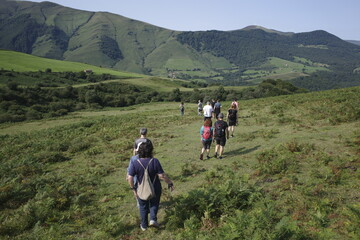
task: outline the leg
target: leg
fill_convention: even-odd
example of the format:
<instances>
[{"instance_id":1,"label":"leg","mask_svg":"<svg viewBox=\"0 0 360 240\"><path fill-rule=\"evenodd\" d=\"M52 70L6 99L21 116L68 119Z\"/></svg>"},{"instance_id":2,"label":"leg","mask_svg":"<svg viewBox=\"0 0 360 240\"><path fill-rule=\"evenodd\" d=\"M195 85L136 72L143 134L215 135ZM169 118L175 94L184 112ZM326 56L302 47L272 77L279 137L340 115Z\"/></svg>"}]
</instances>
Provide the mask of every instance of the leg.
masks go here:
<instances>
[{"instance_id":1,"label":"leg","mask_svg":"<svg viewBox=\"0 0 360 240\"><path fill-rule=\"evenodd\" d=\"M150 200L150 220L153 221L157 222L157 215L159 207L160 202L160 198L161 194L157 194L156 197Z\"/></svg>"},{"instance_id":2,"label":"leg","mask_svg":"<svg viewBox=\"0 0 360 240\"><path fill-rule=\"evenodd\" d=\"M200 158L198 159L203 160L203 155L205 151L206 147L206 145L204 141L201 141L203 146L201 150Z\"/></svg>"},{"instance_id":3,"label":"leg","mask_svg":"<svg viewBox=\"0 0 360 240\"><path fill-rule=\"evenodd\" d=\"M157 221L157 215L160 203L160 199L162 190L161 189L161 185L157 186L155 186L155 189L156 197L152 199L149 201L150 207L150 226L154 227L158 227L159 225Z\"/></svg>"},{"instance_id":4,"label":"leg","mask_svg":"<svg viewBox=\"0 0 360 240\"><path fill-rule=\"evenodd\" d=\"M233 136L234 132L235 126L231 126L231 136Z\"/></svg>"},{"instance_id":5,"label":"leg","mask_svg":"<svg viewBox=\"0 0 360 240\"><path fill-rule=\"evenodd\" d=\"M218 144L216 144L215 149L215 157L219 156L218 155L218 149L220 145Z\"/></svg>"},{"instance_id":6,"label":"leg","mask_svg":"<svg viewBox=\"0 0 360 240\"><path fill-rule=\"evenodd\" d=\"M149 205L149 201L146 201L139 199L138 198L139 206L141 221L141 226L146 229L148 226L148 221Z\"/></svg>"},{"instance_id":7,"label":"leg","mask_svg":"<svg viewBox=\"0 0 360 240\"><path fill-rule=\"evenodd\" d=\"M221 157L223 153L224 149L224 147L222 146L220 146L220 151L219 156Z\"/></svg>"},{"instance_id":8,"label":"leg","mask_svg":"<svg viewBox=\"0 0 360 240\"><path fill-rule=\"evenodd\" d=\"M222 159L222 156L224 151L224 147L226 143L226 138L222 138L224 139L221 139L220 144L220 151L219 155L220 157L218 158Z\"/></svg>"}]
</instances>

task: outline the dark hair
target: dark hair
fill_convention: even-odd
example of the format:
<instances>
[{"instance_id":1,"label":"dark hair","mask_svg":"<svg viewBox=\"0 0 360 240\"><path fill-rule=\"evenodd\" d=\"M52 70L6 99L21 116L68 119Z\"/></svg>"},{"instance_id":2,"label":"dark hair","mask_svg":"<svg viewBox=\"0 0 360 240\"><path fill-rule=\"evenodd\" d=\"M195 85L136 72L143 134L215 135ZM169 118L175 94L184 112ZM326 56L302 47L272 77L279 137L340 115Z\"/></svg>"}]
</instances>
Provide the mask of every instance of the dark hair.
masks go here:
<instances>
[{"instance_id":1,"label":"dark hair","mask_svg":"<svg viewBox=\"0 0 360 240\"><path fill-rule=\"evenodd\" d=\"M152 158L153 156L153 147L152 143L148 140L144 141L146 142L141 142L138 148L138 153L140 158Z\"/></svg>"},{"instance_id":2,"label":"dark hair","mask_svg":"<svg viewBox=\"0 0 360 240\"><path fill-rule=\"evenodd\" d=\"M212 125L212 120L210 119L206 119L204 122L204 126L209 127L213 126Z\"/></svg>"}]
</instances>

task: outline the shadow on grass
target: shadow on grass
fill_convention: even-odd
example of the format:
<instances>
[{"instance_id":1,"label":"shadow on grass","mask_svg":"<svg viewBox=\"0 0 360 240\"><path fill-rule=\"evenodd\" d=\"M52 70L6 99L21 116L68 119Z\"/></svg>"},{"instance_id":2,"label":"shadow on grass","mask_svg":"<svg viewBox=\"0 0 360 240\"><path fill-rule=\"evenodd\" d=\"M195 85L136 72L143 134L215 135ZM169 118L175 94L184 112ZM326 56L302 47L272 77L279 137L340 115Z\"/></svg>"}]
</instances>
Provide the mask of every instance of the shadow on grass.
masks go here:
<instances>
[{"instance_id":1,"label":"shadow on grass","mask_svg":"<svg viewBox=\"0 0 360 240\"><path fill-rule=\"evenodd\" d=\"M245 147L241 147L238 149L227 152L226 153L226 149L225 147L224 155L226 155L230 157L231 156L233 156L244 155L257 150L262 145L259 145L255 146L256 147L246 149Z\"/></svg>"}]
</instances>

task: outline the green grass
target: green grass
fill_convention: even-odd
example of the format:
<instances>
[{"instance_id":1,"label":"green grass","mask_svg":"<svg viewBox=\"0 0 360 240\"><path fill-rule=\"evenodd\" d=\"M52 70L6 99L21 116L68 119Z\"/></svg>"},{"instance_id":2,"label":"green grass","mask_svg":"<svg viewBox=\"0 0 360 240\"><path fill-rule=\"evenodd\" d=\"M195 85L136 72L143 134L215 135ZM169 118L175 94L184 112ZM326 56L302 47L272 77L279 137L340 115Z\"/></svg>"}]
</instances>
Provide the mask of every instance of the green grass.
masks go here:
<instances>
[{"instance_id":1,"label":"green grass","mask_svg":"<svg viewBox=\"0 0 360 240\"><path fill-rule=\"evenodd\" d=\"M194 89L190 88L181 87L181 83L186 83L187 81L180 80L176 80L164 78L153 77L149 77L147 78L127 79L120 81L122 82L138 86L145 87L155 90L159 92L170 92L176 88L178 88L182 91L194 91L192 90Z\"/></svg>"},{"instance_id":2,"label":"green grass","mask_svg":"<svg viewBox=\"0 0 360 240\"><path fill-rule=\"evenodd\" d=\"M360 222L359 209L359 183L360 87L329 91L244 101L240 101L240 117L234 138L230 138L225 147L224 159L198 160L201 146L199 132L203 118L197 115L196 104L185 104L185 117L180 117L177 103L151 103L126 108L95 112L77 112L64 118L3 125L0 130L1 178L1 216L0 235L10 235L12 239L36 238L135 239L210 239L233 239L239 237L246 239L278 239L282 236L287 239L355 239L360 236L358 226ZM125 173L132 150L133 141L138 135L138 128L148 126L149 135L155 146L155 155L161 162L163 167L175 184L175 191L171 194L164 188L161 207L158 215L161 228L142 232L139 228L139 215L136 204L125 180ZM228 106L230 102L224 102L222 106ZM214 150L212 145L211 156Z\"/></svg>"},{"instance_id":3,"label":"green grass","mask_svg":"<svg viewBox=\"0 0 360 240\"><path fill-rule=\"evenodd\" d=\"M313 73L317 71L329 71L324 64L318 63L314 63L309 60L303 58L295 57L295 61L293 62L274 57L270 57L272 58L268 58L268 61L262 65L253 69L245 70L243 78L247 78L249 82L258 83L266 79L278 79L289 80L298 77L302 76L306 76Z\"/></svg>"},{"instance_id":4,"label":"green grass","mask_svg":"<svg viewBox=\"0 0 360 240\"><path fill-rule=\"evenodd\" d=\"M2 69L6 70L10 70L22 72L29 71L44 71L49 68L54 72L62 72L69 71L78 72L83 71L87 69L91 69L95 74L101 74L105 73L124 78L125 77L129 78L138 77L143 77L143 75L131 73L117 71L105 68L98 67L91 65L75 62L63 61L44 58L38 57L31 55L18 52L11 51L5 50L0 50L0 64Z\"/></svg>"},{"instance_id":5,"label":"green grass","mask_svg":"<svg viewBox=\"0 0 360 240\"><path fill-rule=\"evenodd\" d=\"M0 50L0 64L2 69L19 72L44 71L49 68L53 72L65 72L69 71L76 72L80 72L90 68L94 73L99 75L104 74L109 74L120 78L111 80L103 81L101 83L123 82L142 87L147 87L159 92L169 92L178 87L182 91L191 91L194 89L181 87L181 83L187 83L187 81L176 79L176 80L164 78L151 77L139 74L119 71L76 62L62 61L38 57L31 55L12 51ZM82 83L80 84L73 84L74 87L82 87L90 85L95 85L100 83ZM24 78L23 80L18 82L20 84L29 85Z\"/></svg>"}]
</instances>

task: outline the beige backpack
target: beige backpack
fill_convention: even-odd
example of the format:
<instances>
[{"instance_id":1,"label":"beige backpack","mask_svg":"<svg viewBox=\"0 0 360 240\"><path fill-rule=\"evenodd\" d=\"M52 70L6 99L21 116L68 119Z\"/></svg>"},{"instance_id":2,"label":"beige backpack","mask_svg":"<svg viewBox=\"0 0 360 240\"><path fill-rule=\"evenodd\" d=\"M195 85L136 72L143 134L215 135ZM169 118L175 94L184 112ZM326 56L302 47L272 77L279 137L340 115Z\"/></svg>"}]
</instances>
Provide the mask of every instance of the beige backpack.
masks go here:
<instances>
[{"instance_id":1,"label":"beige backpack","mask_svg":"<svg viewBox=\"0 0 360 240\"><path fill-rule=\"evenodd\" d=\"M153 159L150 160L149 163L146 168L143 165L138 158L138 160L137 160L144 169L144 175L142 181L138 186L137 190L137 194L140 199L146 201L151 199L155 197L156 196L155 193L154 187L153 185L156 179L156 175L153 182L152 183L148 172L148 167L152 161Z\"/></svg>"}]
</instances>

